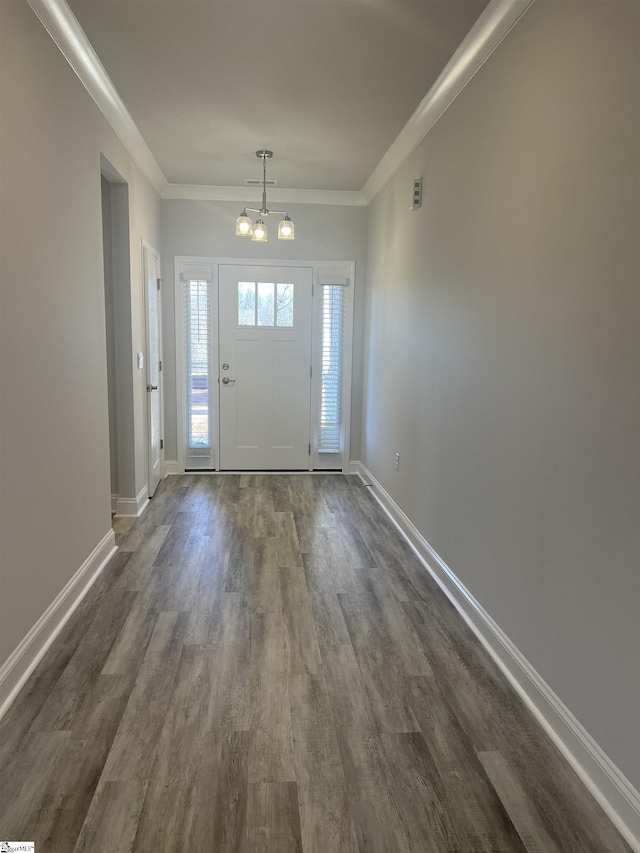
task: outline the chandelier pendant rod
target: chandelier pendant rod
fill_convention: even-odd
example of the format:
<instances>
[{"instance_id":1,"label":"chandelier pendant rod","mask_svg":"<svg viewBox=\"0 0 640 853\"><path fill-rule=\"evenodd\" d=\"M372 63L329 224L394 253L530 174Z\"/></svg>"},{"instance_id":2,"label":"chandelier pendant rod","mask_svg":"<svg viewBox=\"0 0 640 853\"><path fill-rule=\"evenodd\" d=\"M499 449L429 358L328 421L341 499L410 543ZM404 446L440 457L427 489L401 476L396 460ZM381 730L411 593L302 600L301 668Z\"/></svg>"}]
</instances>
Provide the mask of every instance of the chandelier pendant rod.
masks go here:
<instances>
[{"instance_id":1,"label":"chandelier pendant rod","mask_svg":"<svg viewBox=\"0 0 640 853\"><path fill-rule=\"evenodd\" d=\"M273 156L273 151L263 149L256 151L256 156L263 161L262 204L260 209L245 207L242 213L236 220L236 235L250 237L257 242L267 242L267 229L262 217L269 215L270 211L267 206L266 185L266 161ZM278 227L278 239L289 240L294 240L294 224L288 215L287 211L282 209L275 209L270 212L283 213L284 217ZM247 214L248 212L257 213L259 217L253 227Z\"/></svg>"},{"instance_id":2,"label":"chandelier pendant rod","mask_svg":"<svg viewBox=\"0 0 640 853\"><path fill-rule=\"evenodd\" d=\"M271 152L262 151L260 156L262 157L263 163L263 182L262 205L262 213L268 216L268 212L266 198L266 161L268 156L270 156Z\"/></svg>"}]
</instances>

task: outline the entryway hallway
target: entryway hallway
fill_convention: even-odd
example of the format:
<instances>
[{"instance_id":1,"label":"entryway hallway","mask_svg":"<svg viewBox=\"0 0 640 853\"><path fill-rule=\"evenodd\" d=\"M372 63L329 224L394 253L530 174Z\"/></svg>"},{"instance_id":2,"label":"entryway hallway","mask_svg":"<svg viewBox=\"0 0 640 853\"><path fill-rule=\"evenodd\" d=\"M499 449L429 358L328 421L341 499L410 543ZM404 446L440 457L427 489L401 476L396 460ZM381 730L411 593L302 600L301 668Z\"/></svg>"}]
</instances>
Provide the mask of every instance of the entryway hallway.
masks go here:
<instances>
[{"instance_id":1,"label":"entryway hallway","mask_svg":"<svg viewBox=\"0 0 640 853\"><path fill-rule=\"evenodd\" d=\"M165 479L142 519L116 519L119 549L34 673L0 725L0 810L3 837L35 840L37 851L221 853L225 851L303 851L307 853L470 851L613 853L629 850L359 479L337 475L189 475Z\"/></svg>"}]
</instances>

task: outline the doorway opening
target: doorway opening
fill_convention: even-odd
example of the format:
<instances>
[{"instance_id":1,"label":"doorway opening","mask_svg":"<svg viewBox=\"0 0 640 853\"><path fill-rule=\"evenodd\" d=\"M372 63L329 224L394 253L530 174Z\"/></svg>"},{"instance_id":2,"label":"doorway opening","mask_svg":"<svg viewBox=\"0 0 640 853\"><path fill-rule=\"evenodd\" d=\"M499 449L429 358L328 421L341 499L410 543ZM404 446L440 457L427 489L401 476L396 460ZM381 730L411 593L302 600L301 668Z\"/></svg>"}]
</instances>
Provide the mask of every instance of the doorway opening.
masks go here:
<instances>
[{"instance_id":1,"label":"doorway opening","mask_svg":"<svg viewBox=\"0 0 640 853\"><path fill-rule=\"evenodd\" d=\"M101 166L101 183L105 316L106 327L110 472L112 513L120 512L122 499L133 493L132 467L128 462L133 453L133 414L130 403L133 396L133 389L129 354L131 349L131 300L129 232L129 188L124 178L102 157Z\"/></svg>"},{"instance_id":2,"label":"doorway opening","mask_svg":"<svg viewBox=\"0 0 640 853\"><path fill-rule=\"evenodd\" d=\"M176 262L176 341L177 367L178 471L279 471L348 470L354 265L350 263L285 262L279 261L259 262L177 257Z\"/></svg>"}]
</instances>

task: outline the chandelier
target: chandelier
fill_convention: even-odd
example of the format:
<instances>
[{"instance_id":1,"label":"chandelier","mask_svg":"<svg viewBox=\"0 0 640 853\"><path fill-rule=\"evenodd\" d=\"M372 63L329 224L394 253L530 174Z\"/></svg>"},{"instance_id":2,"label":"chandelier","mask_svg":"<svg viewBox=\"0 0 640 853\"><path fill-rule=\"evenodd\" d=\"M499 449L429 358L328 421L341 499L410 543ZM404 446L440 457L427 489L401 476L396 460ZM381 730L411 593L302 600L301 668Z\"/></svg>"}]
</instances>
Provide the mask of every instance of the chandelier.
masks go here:
<instances>
[{"instance_id":1,"label":"chandelier","mask_svg":"<svg viewBox=\"0 0 640 853\"><path fill-rule=\"evenodd\" d=\"M263 161L263 182L262 205L260 209L245 207L242 213L236 220L236 236L250 236L254 242L267 242L267 228L263 218L271 212L285 214L278 226L278 240L294 240L294 224L285 210L274 210L270 211L267 207L266 192L266 161L273 156L273 152L268 150L258 150L255 155ZM254 225L247 212L257 213L258 217Z\"/></svg>"}]
</instances>

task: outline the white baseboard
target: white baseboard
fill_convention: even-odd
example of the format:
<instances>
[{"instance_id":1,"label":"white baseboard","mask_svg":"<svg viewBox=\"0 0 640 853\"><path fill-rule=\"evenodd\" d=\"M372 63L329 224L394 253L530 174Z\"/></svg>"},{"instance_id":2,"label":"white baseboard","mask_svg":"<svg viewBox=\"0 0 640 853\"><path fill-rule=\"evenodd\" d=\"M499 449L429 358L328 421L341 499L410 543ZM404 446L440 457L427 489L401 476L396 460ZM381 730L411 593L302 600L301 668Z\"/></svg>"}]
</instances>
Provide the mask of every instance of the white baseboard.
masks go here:
<instances>
[{"instance_id":1,"label":"white baseboard","mask_svg":"<svg viewBox=\"0 0 640 853\"><path fill-rule=\"evenodd\" d=\"M349 463L348 474L354 474L361 475L361 463L356 460L350 460Z\"/></svg>"},{"instance_id":2,"label":"white baseboard","mask_svg":"<svg viewBox=\"0 0 640 853\"><path fill-rule=\"evenodd\" d=\"M176 475L182 473L179 468L179 464L177 460L165 460L164 466L165 476L172 475Z\"/></svg>"},{"instance_id":3,"label":"white baseboard","mask_svg":"<svg viewBox=\"0 0 640 853\"><path fill-rule=\"evenodd\" d=\"M117 510L118 495L111 494L111 512L116 514Z\"/></svg>"},{"instance_id":4,"label":"white baseboard","mask_svg":"<svg viewBox=\"0 0 640 853\"><path fill-rule=\"evenodd\" d=\"M120 517L140 517L146 509L149 503L148 488L146 484L140 491L136 498L122 498L118 497L116 504L116 514Z\"/></svg>"},{"instance_id":5,"label":"white baseboard","mask_svg":"<svg viewBox=\"0 0 640 853\"><path fill-rule=\"evenodd\" d=\"M624 776L544 680L430 545L407 516L365 466L359 462L350 462L350 470L358 474L366 485L371 485L373 494L429 572L485 647L529 709L540 723L635 853L640 853L640 794Z\"/></svg>"},{"instance_id":6,"label":"white baseboard","mask_svg":"<svg viewBox=\"0 0 640 853\"><path fill-rule=\"evenodd\" d=\"M33 671L117 549L115 543L115 533L110 529L100 542L69 581L14 651L0 668L0 719L3 716Z\"/></svg>"}]
</instances>

